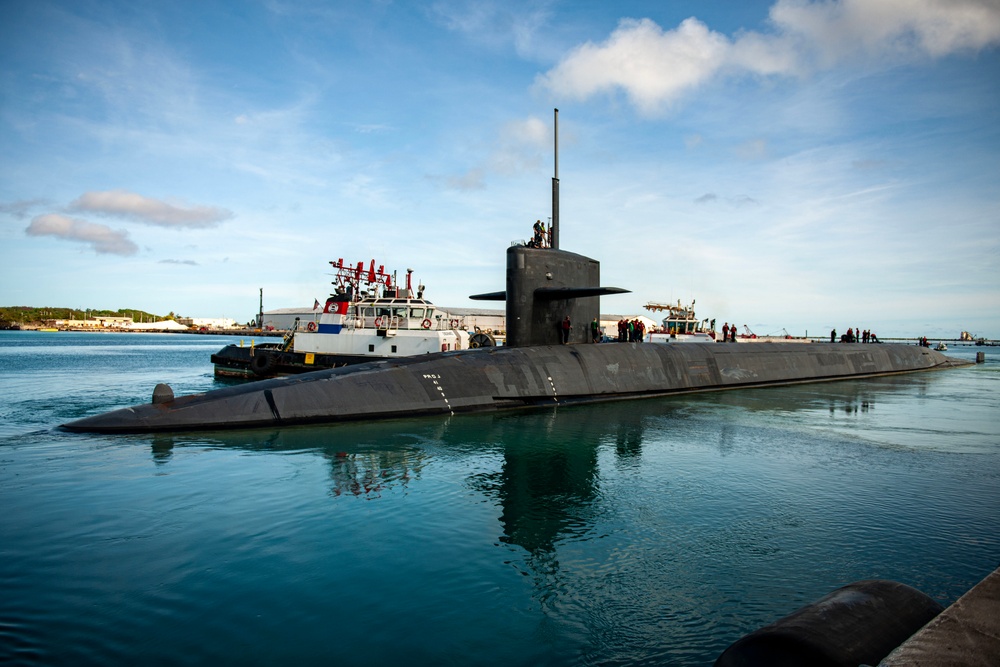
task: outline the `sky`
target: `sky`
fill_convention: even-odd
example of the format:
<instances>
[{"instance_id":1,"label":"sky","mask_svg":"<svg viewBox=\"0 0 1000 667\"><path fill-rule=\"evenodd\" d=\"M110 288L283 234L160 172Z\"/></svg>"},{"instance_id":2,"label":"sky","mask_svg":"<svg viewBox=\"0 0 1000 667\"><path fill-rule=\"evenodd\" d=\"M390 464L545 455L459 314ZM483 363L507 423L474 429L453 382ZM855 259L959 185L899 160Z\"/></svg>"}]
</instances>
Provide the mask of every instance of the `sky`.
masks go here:
<instances>
[{"instance_id":1,"label":"sky","mask_svg":"<svg viewBox=\"0 0 1000 667\"><path fill-rule=\"evenodd\" d=\"M142 310L196 317L254 318L262 287L265 309L310 306L330 293L331 260L375 262L404 276L408 267L438 307L503 307L467 296L505 288L505 248L530 236L532 222L551 218L555 109L559 108L560 247L601 261L601 284L632 291L602 298L602 313L647 314L646 302L695 302L699 317L744 324L758 334L824 335L856 326L890 336L1000 336L1000 0L540 1L243 0L233 1L5 0L0 15L0 305Z\"/></svg>"}]
</instances>

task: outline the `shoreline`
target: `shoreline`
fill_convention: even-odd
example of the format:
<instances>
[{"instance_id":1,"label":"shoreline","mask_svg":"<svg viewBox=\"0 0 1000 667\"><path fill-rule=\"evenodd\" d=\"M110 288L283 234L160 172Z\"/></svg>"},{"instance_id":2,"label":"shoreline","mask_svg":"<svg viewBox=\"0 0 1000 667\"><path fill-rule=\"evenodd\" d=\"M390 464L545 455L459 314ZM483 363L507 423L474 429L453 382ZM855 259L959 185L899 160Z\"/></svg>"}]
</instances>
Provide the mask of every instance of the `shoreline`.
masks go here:
<instances>
[{"instance_id":1,"label":"shoreline","mask_svg":"<svg viewBox=\"0 0 1000 667\"><path fill-rule=\"evenodd\" d=\"M280 331L265 331L250 329L222 329L200 330L178 330L103 328L63 328L39 327L24 327L17 329L3 329L3 331L16 331L40 333L98 333L103 334L112 333L135 334L170 334L193 335L219 335L273 337L282 337L288 332Z\"/></svg>"}]
</instances>

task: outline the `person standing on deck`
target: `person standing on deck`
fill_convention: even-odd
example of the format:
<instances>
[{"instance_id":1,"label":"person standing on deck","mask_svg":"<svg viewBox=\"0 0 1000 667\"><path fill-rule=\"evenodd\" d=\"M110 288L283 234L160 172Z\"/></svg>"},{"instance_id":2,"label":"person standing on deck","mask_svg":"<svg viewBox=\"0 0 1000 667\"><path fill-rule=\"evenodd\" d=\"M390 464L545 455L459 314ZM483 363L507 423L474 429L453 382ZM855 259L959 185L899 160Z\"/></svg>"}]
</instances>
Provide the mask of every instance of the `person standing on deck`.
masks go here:
<instances>
[{"instance_id":1,"label":"person standing on deck","mask_svg":"<svg viewBox=\"0 0 1000 667\"><path fill-rule=\"evenodd\" d=\"M570 318L567 314L561 324L562 336L562 344L567 344L569 341L570 332L572 328Z\"/></svg>"},{"instance_id":2,"label":"person standing on deck","mask_svg":"<svg viewBox=\"0 0 1000 667\"><path fill-rule=\"evenodd\" d=\"M540 220L536 220L533 226L534 239L533 237L534 247L541 248L545 246L545 226Z\"/></svg>"},{"instance_id":3,"label":"person standing on deck","mask_svg":"<svg viewBox=\"0 0 1000 667\"><path fill-rule=\"evenodd\" d=\"M600 342L601 335L600 332L600 325L598 320L599 319L595 317L590 326L591 326L592 342L596 343Z\"/></svg>"}]
</instances>

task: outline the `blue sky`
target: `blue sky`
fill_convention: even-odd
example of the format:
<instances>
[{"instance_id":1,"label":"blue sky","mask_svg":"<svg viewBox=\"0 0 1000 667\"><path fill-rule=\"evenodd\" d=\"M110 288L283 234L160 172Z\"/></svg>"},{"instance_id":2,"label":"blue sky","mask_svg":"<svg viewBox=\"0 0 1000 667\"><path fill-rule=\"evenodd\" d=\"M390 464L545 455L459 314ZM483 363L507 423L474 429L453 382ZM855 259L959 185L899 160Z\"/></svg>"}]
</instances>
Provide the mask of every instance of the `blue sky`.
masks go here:
<instances>
[{"instance_id":1,"label":"blue sky","mask_svg":"<svg viewBox=\"0 0 1000 667\"><path fill-rule=\"evenodd\" d=\"M621 2L323 2L313 1L175 2L14 0L0 4L0 305L134 308L202 317L252 318L262 286L266 309L307 305L327 294L330 260L375 261L402 274L411 266L432 300L442 306L484 306L467 295L504 288L505 248L551 214L553 108L560 108L561 248L601 260L602 284L633 290L602 301L602 312L641 313L646 301L696 300L699 316L748 325L758 333L821 334L856 326L891 335L957 336L960 330L1000 338L1000 3L996 0L829 0Z\"/></svg>"}]
</instances>

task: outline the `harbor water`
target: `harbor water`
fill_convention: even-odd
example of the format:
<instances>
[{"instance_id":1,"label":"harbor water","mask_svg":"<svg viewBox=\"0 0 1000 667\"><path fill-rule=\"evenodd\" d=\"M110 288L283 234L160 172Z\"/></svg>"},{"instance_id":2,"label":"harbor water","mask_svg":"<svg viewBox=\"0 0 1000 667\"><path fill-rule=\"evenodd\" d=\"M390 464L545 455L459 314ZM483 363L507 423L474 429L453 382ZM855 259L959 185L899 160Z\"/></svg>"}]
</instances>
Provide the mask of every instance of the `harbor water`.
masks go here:
<instances>
[{"instance_id":1,"label":"harbor water","mask_svg":"<svg viewBox=\"0 0 1000 667\"><path fill-rule=\"evenodd\" d=\"M947 606L1000 564L1000 360L987 348L985 364L902 376L494 414L244 431L120 436L67 434L56 427L73 419L149 401L156 382L168 382L178 395L217 388L208 355L238 338L193 335L0 332L0 663L20 665L151 665L396 664L419 665L709 665L734 640L847 583L881 577L912 585ZM952 348L947 355L973 360L981 347Z\"/></svg>"}]
</instances>

